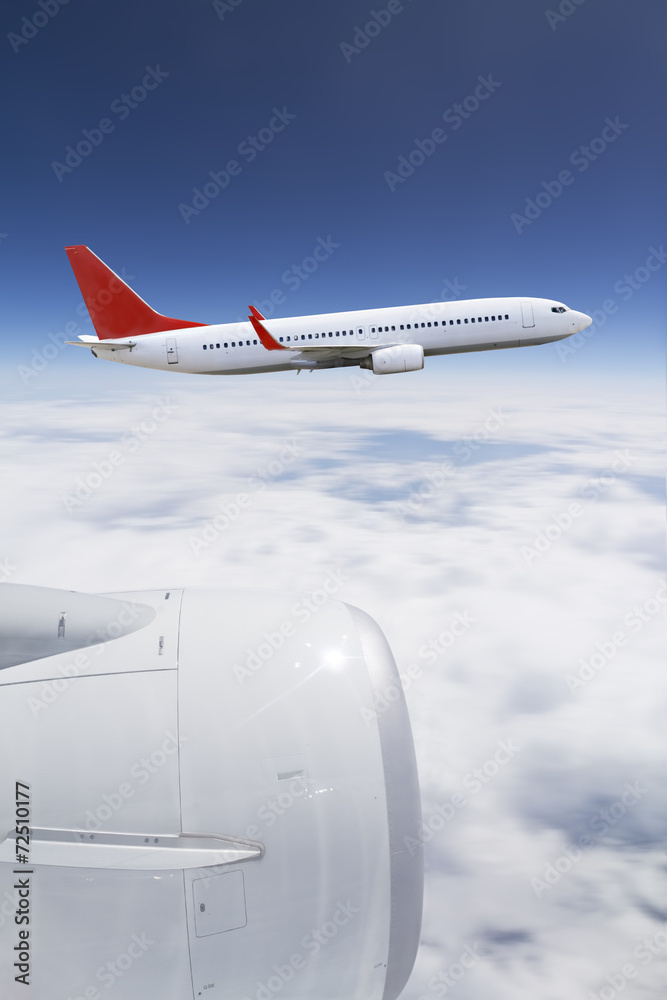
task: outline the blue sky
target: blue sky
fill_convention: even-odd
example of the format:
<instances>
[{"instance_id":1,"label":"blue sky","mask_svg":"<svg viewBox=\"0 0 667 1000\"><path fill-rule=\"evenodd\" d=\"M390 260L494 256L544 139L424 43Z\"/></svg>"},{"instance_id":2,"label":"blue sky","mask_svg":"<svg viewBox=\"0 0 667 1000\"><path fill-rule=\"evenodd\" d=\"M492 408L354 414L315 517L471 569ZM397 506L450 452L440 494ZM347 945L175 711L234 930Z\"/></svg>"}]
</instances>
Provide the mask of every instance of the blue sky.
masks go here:
<instances>
[{"instance_id":1,"label":"blue sky","mask_svg":"<svg viewBox=\"0 0 667 1000\"><path fill-rule=\"evenodd\" d=\"M607 302L612 313L571 364L583 368L647 371L661 359L665 265L646 271L646 259L665 237L664 140L659 107L664 87L664 12L657 3L590 0L551 8L526 0L437 4L419 0L365 6L345 0L332 4L193 3L69 2L48 19L37 4L24 0L3 6L4 204L0 225L5 274L3 340L18 364L74 320L81 301L62 247L86 242L161 312L199 321L231 321L278 288L285 294L276 316L499 294L545 295L591 313ZM320 237L337 245L315 273L298 282L283 277L309 255ZM182 208L231 161L240 166L198 215ZM526 352L517 367L561 366L553 346ZM71 350L59 356L58 367L90 372L91 357ZM512 222L541 191L542 210L529 224ZM95 139L78 164L65 150ZM397 182L397 166L412 154L413 173ZM507 361L478 355L474 363L487 369ZM421 160L415 140L427 144ZM562 170L570 179L557 190Z\"/></svg>"}]
</instances>

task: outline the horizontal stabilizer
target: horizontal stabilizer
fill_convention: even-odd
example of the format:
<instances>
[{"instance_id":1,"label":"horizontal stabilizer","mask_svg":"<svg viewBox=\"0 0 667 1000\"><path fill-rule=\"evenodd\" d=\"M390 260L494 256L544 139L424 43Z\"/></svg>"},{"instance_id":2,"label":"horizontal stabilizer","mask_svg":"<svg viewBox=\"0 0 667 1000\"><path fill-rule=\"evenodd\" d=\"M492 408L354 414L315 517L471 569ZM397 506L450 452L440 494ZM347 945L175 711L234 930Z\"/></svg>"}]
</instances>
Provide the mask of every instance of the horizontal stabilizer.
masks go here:
<instances>
[{"instance_id":1,"label":"horizontal stabilizer","mask_svg":"<svg viewBox=\"0 0 667 1000\"><path fill-rule=\"evenodd\" d=\"M86 341L80 341L64 342L68 345L73 346L81 346L95 350L112 351L131 349L136 346L136 341L119 341L115 340L101 341L94 339Z\"/></svg>"}]
</instances>

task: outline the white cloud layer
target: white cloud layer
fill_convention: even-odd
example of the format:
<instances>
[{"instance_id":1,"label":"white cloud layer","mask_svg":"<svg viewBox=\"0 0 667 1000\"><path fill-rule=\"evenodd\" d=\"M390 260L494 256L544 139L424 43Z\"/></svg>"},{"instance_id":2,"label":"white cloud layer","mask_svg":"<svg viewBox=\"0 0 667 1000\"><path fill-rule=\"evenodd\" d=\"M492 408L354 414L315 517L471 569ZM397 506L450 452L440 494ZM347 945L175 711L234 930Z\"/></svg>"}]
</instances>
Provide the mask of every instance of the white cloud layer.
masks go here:
<instances>
[{"instance_id":1,"label":"white cloud layer","mask_svg":"<svg viewBox=\"0 0 667 1000\"><path fill-rule=\"evenodd\" d=\"M664 391L657 382L626 382L606 376L595 385L566 371L512 378L508 363L481 379L469 359L422 374L380 378L352 370L316 375L206 379L147 376L91 364L89 382L56 398L48 372L4 407L0 448L5 475L3 575L13 581L94 592L180 586L267 586L306 595L337 567L349 578L339 597L372 613L390 639L401 673L417 664L407 691L420 767L426 842L426 902L420 955L405 997L530 1000L599 995L629 962L638 973L621 991L626 999L662 997L667 967L667 942L653 954L642 943L664 930L667 917L664 841L667 801L664 781L666 680L665 675L665 588ZM459 980L457 960L468 945L484 954ZM450 629L457 613L467 626L455 639ZM456 792L466 804L450 806Z\"/></svg>"}]
</instances>

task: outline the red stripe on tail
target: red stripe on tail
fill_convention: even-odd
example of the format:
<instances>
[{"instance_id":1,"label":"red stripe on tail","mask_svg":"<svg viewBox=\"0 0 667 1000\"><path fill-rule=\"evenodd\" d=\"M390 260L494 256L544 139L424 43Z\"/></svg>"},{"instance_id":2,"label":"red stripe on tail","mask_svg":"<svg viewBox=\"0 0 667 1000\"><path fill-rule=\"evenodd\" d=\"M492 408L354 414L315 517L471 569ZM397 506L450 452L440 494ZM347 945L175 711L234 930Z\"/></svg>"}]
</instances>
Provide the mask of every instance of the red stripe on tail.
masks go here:
<instances>
[{"instance_id":1,"label":"red stripe on tail","mask_svg":"<svg viewBox=\"0 0 667 1000\"><path fill-rule=\"evenodd\" d=\"M114 339L206 325L167 317L156 312L86 246L78 245L65 248L72 268L99 340Z\"/></svg>"}]
</instances>

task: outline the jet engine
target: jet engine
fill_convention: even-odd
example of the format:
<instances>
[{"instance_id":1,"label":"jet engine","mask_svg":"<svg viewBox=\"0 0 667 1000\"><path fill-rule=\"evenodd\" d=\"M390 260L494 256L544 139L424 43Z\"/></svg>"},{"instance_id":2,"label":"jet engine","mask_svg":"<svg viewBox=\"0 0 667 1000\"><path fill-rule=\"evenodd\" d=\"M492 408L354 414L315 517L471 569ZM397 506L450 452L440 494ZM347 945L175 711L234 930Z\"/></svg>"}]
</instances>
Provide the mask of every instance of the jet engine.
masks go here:
<instances>
[{"instance_id":1,"label":"jet engine","mask_svg":"<svg viewBox=\"0 0 667 1000\"><path fill-rule=\"evenodd\" d=\"M423 347L418 344L403 344L377 350L373 352L371 356L360 363L360 367L372 369L374 374L391 374L424 369L424 354Z\"/></svg>"},{"instance_id":2,"label":"jet engine","mask_svg":"<svg viewBox=\"0 0 667 1000\"><path fill-rule=\"evenodd\" d=\"M96 596L3 583L0 587L0 623L4 649L0 674L0 995L8 1000L29 996L100 1000L112 985L114 1000L273 1000L394 1000L405 986L415 958L421 922L423 867L419 850L420 802L413 743L401 683L388 644L377 624L361 610L330 599L316 604L271 591L171 590Z\"/></svg>"}]
</instances>

